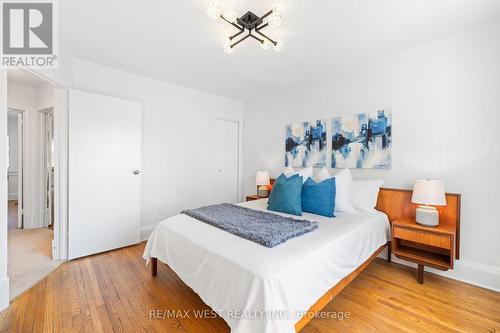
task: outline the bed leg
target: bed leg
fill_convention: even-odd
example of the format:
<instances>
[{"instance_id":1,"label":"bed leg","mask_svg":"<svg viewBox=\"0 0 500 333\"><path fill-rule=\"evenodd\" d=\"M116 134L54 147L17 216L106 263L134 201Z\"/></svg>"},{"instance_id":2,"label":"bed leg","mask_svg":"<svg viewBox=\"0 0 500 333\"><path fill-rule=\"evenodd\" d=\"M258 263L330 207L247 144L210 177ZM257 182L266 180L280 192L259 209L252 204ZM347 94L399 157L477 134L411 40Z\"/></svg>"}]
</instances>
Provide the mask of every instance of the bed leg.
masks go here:
<instances>
[{"instance_id":1,"label":"bed leg","mask_svg":"<svg viewBox=\"0 0 500 333\"><path fill-rule=\"evenodd\" d=\"M388 241L387 244L388 248L387 255L387 262L390 263L391 263L392 249L391 245L391 241Z\"/></svg>"},{"instance_id":2,"label":"bed leg","mask_svg":"<svg viewBox=\"0 0 500 333\"><path fill-rule=\"evenodd\" d=\"M151 275L153 276L157 276L157 258L152 257L151 260Z\"/></svg>"}]
</instances>

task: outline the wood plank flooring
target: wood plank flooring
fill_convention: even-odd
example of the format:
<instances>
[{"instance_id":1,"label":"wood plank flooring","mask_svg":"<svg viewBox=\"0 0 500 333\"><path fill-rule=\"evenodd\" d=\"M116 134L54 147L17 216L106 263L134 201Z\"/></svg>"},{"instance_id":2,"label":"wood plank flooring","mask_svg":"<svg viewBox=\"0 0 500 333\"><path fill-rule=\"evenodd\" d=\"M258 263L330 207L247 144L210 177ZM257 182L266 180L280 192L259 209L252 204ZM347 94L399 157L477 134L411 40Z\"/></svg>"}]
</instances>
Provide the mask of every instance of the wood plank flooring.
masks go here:
<instances>
[{"instance_id":1,"label":"wood plank flooring","mask_svg":"<svg viewBox=\"0 0 500 333\"><path fill-rule=\"evenodd\" d=\"M143 244L76 260L64 264L35 286L12 302L10 307L0 314L0 332L230 332L227 325L221 318L209 319L182 318L150 319L150 310L179 310L179 315L185 310L207 310L211 309L165 265L159 264L157 278L152 278L142 259ZM300 332L500 332L500 294L491 291L426 273L425 283L421 286L415 282L415 271L404 266L380 260L376 260L341 293L331 301L324 311L349 313L349 318L341 320L330 318L315 318Z\"/></svg>"}]
</instances>

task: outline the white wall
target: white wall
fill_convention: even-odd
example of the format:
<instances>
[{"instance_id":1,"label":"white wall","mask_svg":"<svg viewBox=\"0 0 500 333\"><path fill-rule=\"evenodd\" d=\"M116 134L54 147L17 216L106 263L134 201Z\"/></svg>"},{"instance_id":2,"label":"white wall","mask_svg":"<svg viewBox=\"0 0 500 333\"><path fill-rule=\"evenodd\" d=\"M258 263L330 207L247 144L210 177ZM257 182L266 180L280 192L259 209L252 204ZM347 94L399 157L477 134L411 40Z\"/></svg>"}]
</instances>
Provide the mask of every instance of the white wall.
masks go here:
<instances>
[{"instance_id":1,"label":"white wall","mask_svg":"<svg viewBox=\"0 0 500 333\"><path fill-rule=\"evenodd\" d=\"M455 270L447 275L500 290L500 232L498 194L500 186L500 149L497 126L500 122L500 23L497 22L396 54L388 55L364 64L346 68L341 72L327 73L314 85L308 82L301 91L287 91L279 95L259 98L245 105L245 188L247 195L255 192L254 176L257 169L270 170L276 176L284 165L284 137L286 124L299 121L326 118L329 124L332 117L388 109L393 111L393 131L392 170L353 170L356 178L383 178L387 187L411 188L413 180L420 178L438 178L444 180L447 191L462 193L461 258ZM331 165L330 155L327 164Z\"/></svg>"},{"instance_id":2,"label":"white wall","mask_svg":"<svg viewBox=\"0 0 500 333\"><path fill-rule=\"evenodd\" d=\"M7 196L7 178L2 176L0 179L0 311L7 307L9 303L9 280L7 274ZM0 174L4 176L7 172L7 161L6 157L7 151L7 121L3 121L7 119L7 74L5 70L0 70L0 152Z\"/></svg>"},{"instance_id":3,"label":"white wall","mask_svg":"<svg viewBox=\"0 0 500 333\"><path fill-rule=\"evenodd\" d=\"M212 203L212 188L210 166L210 123L212 114L234 119L242 119L243 104L235 100L171 84L145 77L74 59L73 88L138 101L142 104L142 238L147 237L154 225L165 218L179 213L183 209Z\"/></svg>"}]
</instances>

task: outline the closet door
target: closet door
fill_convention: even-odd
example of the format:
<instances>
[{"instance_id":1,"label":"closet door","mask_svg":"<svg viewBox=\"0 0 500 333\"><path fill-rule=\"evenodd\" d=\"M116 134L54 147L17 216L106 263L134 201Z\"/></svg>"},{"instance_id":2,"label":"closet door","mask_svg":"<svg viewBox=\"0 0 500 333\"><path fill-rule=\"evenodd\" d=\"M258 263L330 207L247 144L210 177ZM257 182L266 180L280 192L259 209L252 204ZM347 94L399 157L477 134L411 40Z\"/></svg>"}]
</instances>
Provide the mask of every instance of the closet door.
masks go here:
<instances>
[{"instance_id":1,"label":"closet door","mask_svg":"<svg viewBox=\"0 0 500 333\"><path fill-rule=\"evenodd\" d=\"M140 216L141 182L140 168L141 160L141 107L139 103L75 90L69 90L69 166L68 210L69 216L68 235L69 259L72 259L134 244L140 243Z\"/></svg>"},{"instance_id":2,"label":"closet door","mask_svg":"<svg viewBox=\"0 0 500 333\"><path fill-rule=\"evenodd\" d=\"M214 184L216 184L215 197L215 202L220 203L224 202L231 203L238 203L239 155L239 126L238 122L224 119L214 118L213 123L213 149L214 171Z\"/></svg>"}]
</instances>

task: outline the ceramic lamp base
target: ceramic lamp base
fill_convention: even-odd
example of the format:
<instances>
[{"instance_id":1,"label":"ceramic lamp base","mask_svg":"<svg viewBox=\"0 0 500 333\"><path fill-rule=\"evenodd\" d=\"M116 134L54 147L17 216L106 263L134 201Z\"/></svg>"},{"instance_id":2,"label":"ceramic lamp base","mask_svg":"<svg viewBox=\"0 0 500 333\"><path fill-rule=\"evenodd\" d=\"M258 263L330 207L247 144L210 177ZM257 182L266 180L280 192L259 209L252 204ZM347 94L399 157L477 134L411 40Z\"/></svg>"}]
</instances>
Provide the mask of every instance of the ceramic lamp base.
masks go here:
<instances>
[{"instance_id":1,"label":"ceramic lamp base","mask_svg":"<svg viewBox=\"0 0 500 333\"><path fill-rule=\"evenodd\" d=\"M439 214L438 210L434 207L428 206L419 206L416 210L416 222L419 224L426 226L434 227L439 225Z\"/></svg>"},{"instance_id":2,"label":"ceramic lamp base","mask_svg":"<svg viewBox=\"0 0 500 333\"><path fill-rule=\"evenodd\" d=\"M260 197L265 198L269 195L269 191L267 186L259 186L257 190L257 196Z\"/></svg>"}]
</instances>

